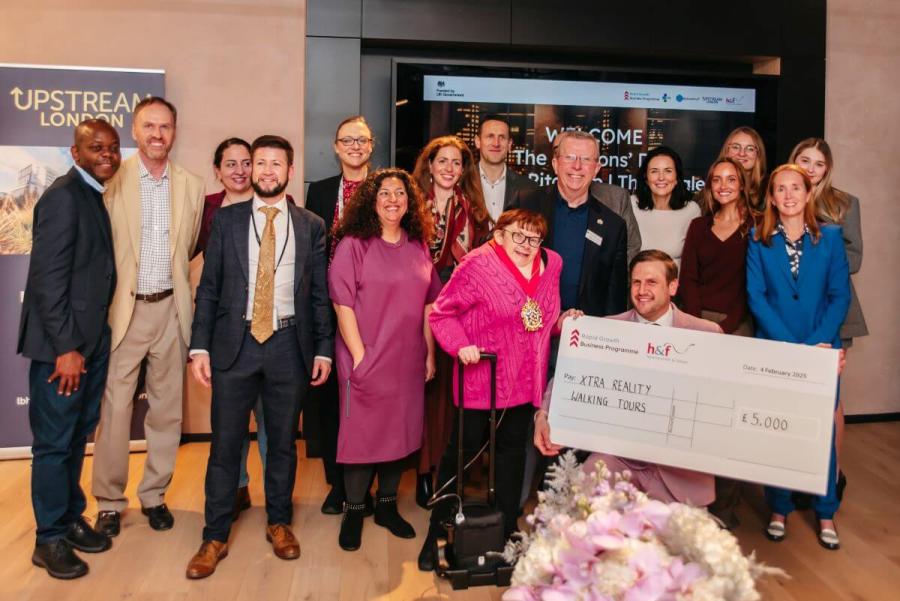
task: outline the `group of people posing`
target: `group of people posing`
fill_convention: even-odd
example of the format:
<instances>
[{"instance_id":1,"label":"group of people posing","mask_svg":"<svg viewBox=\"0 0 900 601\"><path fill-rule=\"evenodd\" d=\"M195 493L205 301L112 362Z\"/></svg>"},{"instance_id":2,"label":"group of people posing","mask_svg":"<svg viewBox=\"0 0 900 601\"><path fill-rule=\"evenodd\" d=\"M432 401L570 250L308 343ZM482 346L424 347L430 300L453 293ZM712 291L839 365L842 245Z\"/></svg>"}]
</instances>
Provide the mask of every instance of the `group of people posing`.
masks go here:
<instances>
[{"instance_id":1,"label":"group of people posing","mask_svg":"<svg viewBox=\"0 0 900 601\"><path fill-rule=\"evenodd\" d=\"M265 483L266 535L277 558L296 559L302 551L291 527L300 410L309 453L321 456L329 488L321 513L342 515L338 544L348 551L359 549L366 516L398 537L413 538L416 530L398 513L397 488L405 468L417 464L417 502L433 511L418 563L423 571L435 568L434 543L457 508L455 497L441 493L458 469L456 406L464 399L462 457L470 464L488 435L491 386L502 416L496 433L496 500L511 536L531 489L537 455L556 455L547 419L549 380L563 320L589 315L840 348L867 332L848 277L861 263L858 201L831 186L832 155L823 139L807 139L796 146L789 162L767 176L763 140L749 127L729 134L698 198L687 193L679 154L663 146L650 151L642 164L637 193L594 181L600 169L598 140L584 131L565 131L554 140L555 184L539 189L506 165L512 145L508 123L499 115L484 116L475 141L478 158L458 136L437 137L422 149L412 174L397 168L371 169L375 137L363 116L348 117L337 126L333 147L341 173L310 185L303 208L284 192L294 173L294 148L281 136L224 140L214 152L213 165L223 191L202 198L202 181L168 160L176 129L176 107L155 96L136 105L132 133L139 151L120 166L118 133L103 120L86 120L75 130L74 167L47 190L35 207L33 250L23 308L19 352L32 359L30 420L34 436L32 493L37 529L33 562L59 578L78 578L89 568L73 549L90 553L109 549L125 508L132 401L140 363L147 358L146 465L137 496L153 530L171 529L175 520L164 501L181 433L182 376L188 356L193 377L212 390L212 440L205 481L205 522L201 546L186 567L187 578L207 578L227 555L231 524L250 503L246 466L250 413L255 413ZM633 471L636 482L654 497L707 506L728 527L733 527L740 489L735 481L621 458L603 457L611 467ZM812 499L824 547L840 545L833 519L839 503L839 462L833 448L828 494ZM92 488L100 510L93 528L82 517L86 504L79 482L87 437L97 429ZM790 491L766 488L773 515L765 532L780 541L795 500ZM192 303L187 262L202 252L204 269ZM496 382L481 356L482 352L497 353ZM836 447L839 452L843 421L836 406ZM456 361L466 365L462 383L452 378Z\"/></svg>"}]
</instances>

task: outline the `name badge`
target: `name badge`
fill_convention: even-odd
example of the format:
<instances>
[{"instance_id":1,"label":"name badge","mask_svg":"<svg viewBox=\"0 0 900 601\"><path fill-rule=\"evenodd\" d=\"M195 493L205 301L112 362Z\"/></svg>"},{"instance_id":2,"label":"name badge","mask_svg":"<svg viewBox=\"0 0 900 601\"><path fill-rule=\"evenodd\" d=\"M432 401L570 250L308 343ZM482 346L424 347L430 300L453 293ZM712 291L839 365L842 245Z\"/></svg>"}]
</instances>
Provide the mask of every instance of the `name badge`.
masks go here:
<instances>
[{"instance_id":1,"label":"name badge","mask_svg":"<svg viewBox=\"0 0 900 601\"><path fill-rule=\"evenodd\" d=\"M598 246L601 246L603 241L603 237L592 231L589 228L586 232L585 237L590 241Z\"/></svg>"}]
</instances>

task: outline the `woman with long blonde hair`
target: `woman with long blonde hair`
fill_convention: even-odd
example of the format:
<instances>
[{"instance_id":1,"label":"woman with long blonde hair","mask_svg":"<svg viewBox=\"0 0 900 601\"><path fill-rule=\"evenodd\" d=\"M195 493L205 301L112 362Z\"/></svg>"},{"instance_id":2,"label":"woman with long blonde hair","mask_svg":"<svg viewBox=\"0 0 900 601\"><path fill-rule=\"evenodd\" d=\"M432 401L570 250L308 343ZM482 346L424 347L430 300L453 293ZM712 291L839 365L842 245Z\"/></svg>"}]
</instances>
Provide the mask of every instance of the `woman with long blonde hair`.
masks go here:
<instances>
[{"instance_id":1,"label":"woman with long blonde hair","mask_svg":"<svg viewBox=\"0 0 900 601\"><path fill-rule=\"evenodd\" d=\"M732 158L738 161L743 168L747 177L748 192L752 209L756 212L761 212L765 209L764 184L767 173L767 165L765 147L761 136L755 129L745 126L740 126L732 131L725 140L719 154L718 158Z\"/></svg>"},{"instance_id":2,"label":"woman with long blonde hair","mask_svg":"<svg viewBox=\"0 0 900 601\"><path fill-rule=\"evenodd\" d=\"M863 257L860 204L856 197L832 186L833 155L829 145L824 139L812 137L803 140L796 145L790 155L790 160L805 170L813 185L812 202L818 222L841 225L851 277L851 300L846 319L842 325L840 333L842 348L847 349L852 346L853 338L867 335L868 331L862 309L852 281L852 275L860 270ZM839 460L840 458L844 429L843 407L841 402L836 415L836 447ZM841 498L847 482L843 472L839 470L838 493Z\"/></svg>"}]
</instances>

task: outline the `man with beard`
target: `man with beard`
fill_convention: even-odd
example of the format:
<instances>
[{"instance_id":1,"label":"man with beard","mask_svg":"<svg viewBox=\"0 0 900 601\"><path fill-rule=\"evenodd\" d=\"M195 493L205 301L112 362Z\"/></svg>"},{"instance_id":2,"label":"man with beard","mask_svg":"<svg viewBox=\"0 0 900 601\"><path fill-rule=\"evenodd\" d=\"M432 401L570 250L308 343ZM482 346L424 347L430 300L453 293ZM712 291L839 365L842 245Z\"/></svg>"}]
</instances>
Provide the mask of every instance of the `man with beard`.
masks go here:
<instances>
[{"instance_id":1,"label":"man with beard","mask_svg":"<svg viewBox=\"0 0 900 601\"><path fill-rule=\"evenodd\" d=\"M295 442L301 401L309 385L322 385L330 374L334 343L334 330L326 280L327 262L324 221L316 215L287 201L284 191L293 173L293 150L287 139L267 134L255 140L251 147L253 201L223 207L214 217L197 296L191 343L192 373L204 386L212 386L212 441L206 475L205 526L200 547L187 566L186 575L190 580L210 576L226 554L235 496L238 488L241 446L253 405L261 398L268 443L265 482L267 521L266 538L272 543L274 554L281 559L297 559L301 549L291 530L293 490L297 463Z\"/></svg>"},{"instance_id":2,"label":"man with beard","mask_svg":"<svg viewBox=\"0 0 900 601\"><path fill-rule=\"evenodd\" d=\"M609 316L610 319L640 323L654 326L680 328L722 334L722 329L714 322L698 318L681 311L671 302L678 289L678 267L670 256L660 250L646 250L639 253L630 263L630 299L634 308L621 314ZM592 467L598 459L603 460L612 473L631 470L633 483L652 498L665 502L678 502L700 507L708 505L715 498L714 479L712 475L681 468L654 464L601 453L594 453L583 464ZM534 445L544 456L556 456L562 448L552 442L548 417L552 379L541 408L534 416Z\"/></svg>"},{"instance_id":3,"label":"man with beard","mask_svg":"<svg viewBox=\"0 0 900 601\"><path fill-rule=\"evenodd\" d=\"M181 434L183 379L193 308L188 264L199 234L204 202L204 187L202 179L168 160L175 138L177 114L175 107L162 97L147 97L137 104L133 112L132 135L139 149L110 181L104 199L110 216L118 278L108 317L111 329L111 355L95 448L92 491L98 503L97 529L111 537L120 534L120 514L129 504L124 492L128 482L129 450L134 396L141 364L147 358L146 386L149 408L143 424L147 450L143 476L136 493L154 531L171 529L175 521L163 499L172 477Z\"/></svg>"},{"instance_id":4,"label":"man with beard","mask_svg":"<svg viewBox=\"0 0 900 601\"><path fill-rule=\"evenodd\" d=\"M92 529L81 516L87 506L80 480L87 436L96 428L109 360L110 331L106 322L116 278L109 218L103 204L104 183L115 174L120 165L119 135L107 121L89 119L77 126L71 153L76 166L46 189L34 209L32 254L23 302L18 351L32 360L29 375L29 420L33 436L32 499L37 531L32 562L56 578L71 579L87 574L88 566L71 549L92 553L104 551L111 546L110 538Z\"/></svg>"}]
</instances>

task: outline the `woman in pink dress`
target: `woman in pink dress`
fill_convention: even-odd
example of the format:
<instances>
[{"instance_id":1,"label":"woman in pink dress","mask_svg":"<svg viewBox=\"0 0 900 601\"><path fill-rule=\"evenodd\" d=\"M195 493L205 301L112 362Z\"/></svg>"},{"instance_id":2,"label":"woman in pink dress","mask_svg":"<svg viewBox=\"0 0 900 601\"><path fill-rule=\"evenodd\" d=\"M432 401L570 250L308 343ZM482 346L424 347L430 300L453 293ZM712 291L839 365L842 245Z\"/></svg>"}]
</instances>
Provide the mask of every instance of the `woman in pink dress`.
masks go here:
<instances>
[{"instance_id":1,"label":"woman in pink dress","mask_svg":"<svg viewBox=\"0 0 900 601\"><path fill-rule=\"evenodd\" d=\"M498 220L491 241L470 252L461 261L436 301L429 320L435 338L447 353L465 363L465 400L463 454L467 463L474 457L486 438L490 411L490 366L479 360L481 351L497 353L496 408L502 412L496 434L496 502L504 517L506 535L516 531L524 472L525 451L534 408L539 407L547 378L551 336L558 327L560 312L559 280L563 261L557 253L540 247L547 232L547 224L542 215L523 209L504 212ZM418 559L419 569L428 571L434 568L433 544L458 504L453 498L435 503L427 538ZM444 485L456 474L458 449L455 418L454 430L440 463L437 487ZM458 406L459 392L454 384L454 403Z\"/></svg>"},{"instance_id":2,"label":"woman in pink dress","mask_svg":"<svg viewBox=\"0 0 900 601\"><path fill-rule=\"evenodd\" d=\"M397 492L403 465L402 460L421 447L424 412L424 386L434 375L434 343L425 319L441 287L427 247L434 227L418 186L406 171L394 168L379 170L368 176L345 208L344 217L335 235L339 241L329 272L329 292L337 314L339 334L335 345L341 412L336 461L344 465L344 479L347 502L338 542L345 551L359 549L365 507L364 498L375 470L379 477L374 513L375 522L401 538L414 538L414 528L397 513Z\"/></svg>"}]
</instances>

